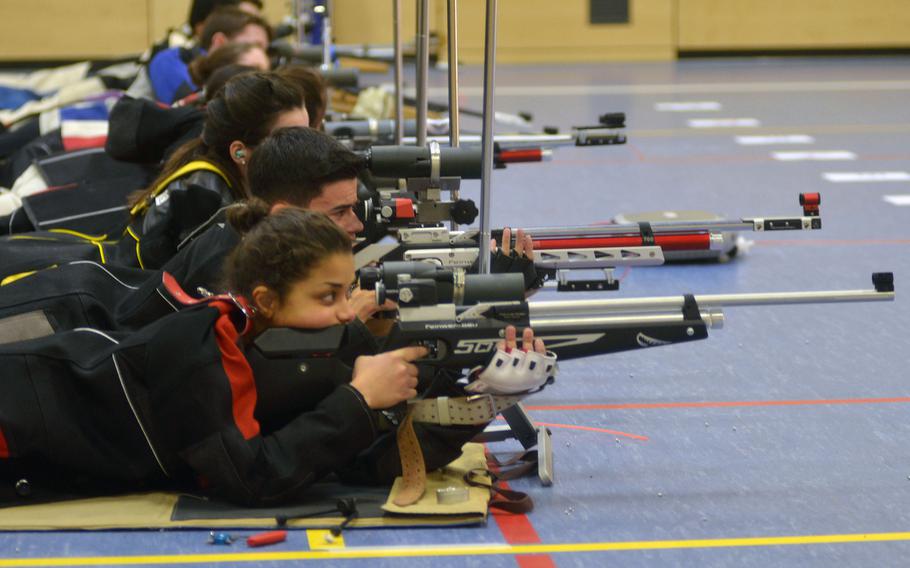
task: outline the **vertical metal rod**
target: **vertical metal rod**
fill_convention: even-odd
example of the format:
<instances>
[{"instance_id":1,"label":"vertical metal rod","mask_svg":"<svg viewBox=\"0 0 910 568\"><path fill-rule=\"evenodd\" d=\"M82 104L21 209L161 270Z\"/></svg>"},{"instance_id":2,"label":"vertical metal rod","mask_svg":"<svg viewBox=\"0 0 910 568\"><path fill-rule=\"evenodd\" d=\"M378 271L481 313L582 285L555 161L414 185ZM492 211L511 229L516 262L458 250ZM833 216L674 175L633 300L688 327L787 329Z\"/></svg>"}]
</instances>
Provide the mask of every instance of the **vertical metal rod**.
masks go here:
<instances>
[{"instance_id":1,"label":"vertical metal rod","mask_svg":"<svg viewBox=\"0 0 910 568\"><path fill-rule=\"evenodd\" d=\"M484 72L484 88L482 140L482 167L480 217L479 234L479 274L490 273L490 195L493 164L493 131L496 39L496 26L498 7L498 0L487 0L486 6Z\"/></svg>"},{"instance_id":2,"label":"vertical metal rod","mask_svg":"<svg viewBox=\"0 0 910 568\"><path fill-rule=\"evenodd\" d=\"M427 124L428 102L427 98L429 65L429 0L417 0L417 33L416 44L417 66L417 120L416 145L421 148L427 144Z\"/></svg>"},{"instance_id":3,"label":"vertical metal rod","mask_svg":"<svg viewBox=\"0 0 910 568\"><path fill-rule=\"evenodd\" d=\"M293 0L292 6L294 22L296 26L297 44L298 47L302 46L306 44L306 37L305 26L302 12L303 8L301 4L301 0Z\"/></svg>"},{"instance_id":4,"label":"vertical metal rod","mask_svg":"<svg viewBox=\"0 0 910 568\"><path fill-rule=\"evenodd\" d=\"M395 145L401 145L404 137L403 96L403 62L401 28L401 0L393 0L394 70L395 94Z\"/></svg>"},{"instance_id":5,"label":"vertical metal rod","mask_svg":"<svg viewBox=\"0 0 910 568\"><path fill-rule=\"evenodd\" d=\"M447 41L448 45L449 113L449 141L452 148L459 147L460 139L459 95L458 86L458 47L457 24L457 0L448 0L448 13L447 17L448 25ZM452 190L451 199L456 202L460 197L458 190ZM451 231L457 230L458 224L453 220L450 224Z\"/></svg>"},{"instance_id":6,"label":"vertical metal rod","mask_svg":"<svg viewBox=\"0 0 910 568\"><path fill-rule=\"evenodd\" d=\"M331 0L325 0L324 6L323 21L323 62L321 68L323 70L327 70L332 68L332 43L331 12L332 4Z\"/></svg>"},{"instance_id":7,"label":"vertical metal rod","mask_svg":"<svg viewBox=\"0 0 910 568\"><path fill-rule=\"evenodd\" d=\"M458 75L458 49L457 26L457 0L448 0L448 58L449 76L449 132L450 146L454 148L459 146L460 127L459 108Z\"/></svg>"}]
</instances>

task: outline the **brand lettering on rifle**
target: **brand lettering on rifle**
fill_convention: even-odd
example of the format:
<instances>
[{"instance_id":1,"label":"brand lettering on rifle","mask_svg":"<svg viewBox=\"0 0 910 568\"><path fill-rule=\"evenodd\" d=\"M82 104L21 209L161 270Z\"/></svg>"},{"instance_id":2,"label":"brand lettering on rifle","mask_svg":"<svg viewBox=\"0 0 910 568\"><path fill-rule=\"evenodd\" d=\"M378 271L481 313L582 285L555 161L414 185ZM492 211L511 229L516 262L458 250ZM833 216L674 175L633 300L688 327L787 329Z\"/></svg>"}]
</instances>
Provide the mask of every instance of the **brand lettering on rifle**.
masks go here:
<instances>
[{"instance_id":1,"label":"brand lettering on rifle","mask_svg":"<svg viewBox=\"0 0 910 568\"><path fill-rule=\"evenodd\" d=\"M671 341L662 340L651 337L646 335L642 333L637 333L636 340L639 346L644 347L650 347L655 346L668 345L672 343Z\"/></svg>"},{"instance_id":2,"label":"brand lettering on rifle","mask_svg":"<svg viewBox=\"0 0 910 568\"><path fill-rule=\"evenodd\" d=\"M498 341L497 339L487 339L469 340L463 339L458 342L453 352L455 354L480 354L492 352L495 348Z\"/></svg>"}]
</instances>

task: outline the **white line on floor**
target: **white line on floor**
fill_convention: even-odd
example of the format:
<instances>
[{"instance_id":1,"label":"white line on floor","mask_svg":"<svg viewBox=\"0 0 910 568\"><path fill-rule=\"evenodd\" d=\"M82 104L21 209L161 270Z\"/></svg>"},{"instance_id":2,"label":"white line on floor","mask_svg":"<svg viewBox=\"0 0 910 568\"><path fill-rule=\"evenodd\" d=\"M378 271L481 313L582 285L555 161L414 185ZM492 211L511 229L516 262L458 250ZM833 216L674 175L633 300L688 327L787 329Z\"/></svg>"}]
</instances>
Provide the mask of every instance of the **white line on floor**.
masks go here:
<instances>
[{"instance_id":1,"label":"white line on floor","mask_svg":"<svg viewBox=\"0 0 910 568\"><path fill-rule=\"evenodd\" d=\"M816 141L812 136L801 134L795 134L793 135L769 135L735 136L736 143L742 145L780 145L803 144L812 144Z\"/></svg>"},{"instance_id":2,"label":"white line on floor","mask_svg":"<svg viewBox=\"0 0 910 568\"><path fill-rule=\"evenodd\" d=\"M840 161L855 160L857 157L855 153L848 151L824 151L804 152L782 151L780 152L772 152L772 158L781 161Z\"/></svg>"},{"instance_id":3,"label":"white line on floor","mask_svg":"<svg viewBox=\"0 0 910 568\"><path fill-rule=\"evenodd\" d=\"M733 128L756 127L760 126L760 120L753 118L722 118L720 119L688 119L688 126L691 128Z\"/></svg>"},{"instance_id":4,"label":"white line on floor","mask_svg":"<svg viewBox=\"0 0 910 568\"><path fill-rule=\"evenodd\" d=\"M688 101L684 102L659 102L655 104L655 110L659 112L673 112L718 111L722 108L721 103L714 101Z\"/></svg>"},{"instance_id":5,"label":"white line on floor","mask_svg":"<svg viewBox=\"0 0 910 568\"><path fill-rule=\"evenodd\" d=\"M887 195L883 196L883 200L886 202L896 206L910 206L910 194L900 194L896 195Z\"/></svg>"},{"instance_id":6,"label":"white line on floor","mask_svg":"<svg viewBox=\"0 0 910 568\"><path fill-rule=\"evenodd\" d=\"M851 183L874 182L887 182L910 181L910 173L899 171L887 171L885 172L827 172L823 174L824 179L833 183Z\"/></svg>"}]
</instances>

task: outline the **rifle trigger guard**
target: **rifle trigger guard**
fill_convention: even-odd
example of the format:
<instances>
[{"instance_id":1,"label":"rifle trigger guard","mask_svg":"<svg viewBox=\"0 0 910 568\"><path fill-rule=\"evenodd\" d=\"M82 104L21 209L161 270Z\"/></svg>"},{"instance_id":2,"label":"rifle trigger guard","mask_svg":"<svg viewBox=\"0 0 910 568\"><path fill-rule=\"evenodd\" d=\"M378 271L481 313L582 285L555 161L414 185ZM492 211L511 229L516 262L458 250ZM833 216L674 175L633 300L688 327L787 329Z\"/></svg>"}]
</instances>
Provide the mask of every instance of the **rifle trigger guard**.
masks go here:
<instances>
[{"instance_id":1,"label":"rifle trigger guard","mask_svg":"<svg viewBox=\"0 0 910 568\"><path fill-rule=\"evenodd\" d=\"M682 314L685 321L701 320L701 316L699 307L693 294L685 294L682 309Z\"/></svg>"}]
</instances>

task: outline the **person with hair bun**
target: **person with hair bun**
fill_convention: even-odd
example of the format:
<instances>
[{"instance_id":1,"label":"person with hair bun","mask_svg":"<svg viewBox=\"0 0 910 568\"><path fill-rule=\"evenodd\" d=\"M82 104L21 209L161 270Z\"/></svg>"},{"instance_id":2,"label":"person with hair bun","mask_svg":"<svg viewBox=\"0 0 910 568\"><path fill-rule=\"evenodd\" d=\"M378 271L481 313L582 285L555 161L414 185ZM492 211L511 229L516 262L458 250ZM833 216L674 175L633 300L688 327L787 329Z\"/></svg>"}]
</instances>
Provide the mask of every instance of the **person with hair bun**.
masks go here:
<instances>
[{"instance_id":1,"label":"person with hair bun","mask_svg":"<svg viewBox=\"0 0 910 568\"><path fill-rule=\"evenodd\" d=\"M26 479L38 498L46 488L83 493L131 491L162 487L206 494L249 506L290 503L304 496L310 485L334 471L343 478L388 484L400 471L394 427L380 413L418 394L465 396L463 388L450 381L421 385L414 361L426 355L426 348L414 346L377 354L349 303L348 294L355 277L350 237L325 215L288 206L275 213L262 201L250 201L231 215L244 237L226 262L225 277L230 294L195 301L170 283L169 291L184 308L133 333L81 328L0 346L0 363L4 370L0 394L0 494L19 499L11 489L18 480ZM336 365L330 375L276 373L249 357L250 344L257 335L275 326L317 330L342 325L354 351L352 367ZM462 444L476 434L484 425L451 427L418 424L415 428L428 470L441 467L459 455ZM545 348L531 337L534 352Z\"/></svg>"}]
</instances>

